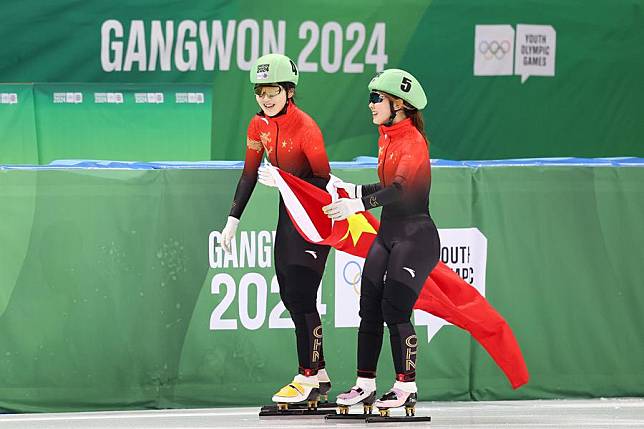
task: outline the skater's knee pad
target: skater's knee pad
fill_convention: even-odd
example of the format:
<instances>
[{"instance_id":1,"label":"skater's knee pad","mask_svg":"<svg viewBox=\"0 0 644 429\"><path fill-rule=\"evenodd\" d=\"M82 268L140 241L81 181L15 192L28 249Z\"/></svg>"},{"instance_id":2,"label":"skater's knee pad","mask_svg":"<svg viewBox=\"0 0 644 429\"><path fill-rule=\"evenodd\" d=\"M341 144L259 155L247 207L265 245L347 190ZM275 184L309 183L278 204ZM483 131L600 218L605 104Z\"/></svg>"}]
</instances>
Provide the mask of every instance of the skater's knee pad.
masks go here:
<instances>
[{"instance_id":1,"label":"skater's knee pad","mask_svg":"<svg viewBox=\"0 0 644 429\"><path fill-rule=\"evenodd\" d=\"M368 319L363 318L360 323L358 332L361 334L373 334L381 336L383 332L384 328L382 319Z\"/></svg>"},{"instance_id":2,"label":"skater's knee pad","mask_svg":"<svg viewBox=\"0 0 644 429\"><path fill-rule=\"evenodd\" d=\"M393 280L387 279L382 298L381 305L382 316L387 325L394 325L402 323L409 322L411 317L411 313L418 296L416 292L403 283Z\"/></svg>"},{"instance_id":3,"label":"skater's knee pad","mask_svg":"<svg viewBox=\"0 0 644 429\"><path fill-rule=\"evenodd\" d=\"M371 336L382 337L383 326L382 325L384 321L382 317L381 304L380 305L381 296L370 296L367 294L360 294L360 326L358 329L358 334ZM363 286L365 286L365 282L363 281ZM371 285L367 285L368 288Z\"/></svg>"},{"instance_id":4,"label":"skater's knee pad","mask_svg":"<svg viewBox=\"0 0 644 429\"><path fill-rule=\"evenodd\" d=\"M298 313L316 313L317 309L316 305L317 293L322 275L313 270L304 266L290 265L283 270L285 273L285 280L284 284L280 283L280 296L286 308L291 314Z\"/></svg>"},{"instance_id":5,"label":"skater's knee pad","mask_svg":"<svg viewBox=\"0 0 644 429\"><path fill-rule=\"evenodd\" d=\"M367 278L363 277L360 294L360 307L359 314L362 319L380 320L382 324L382 313L381 309L382 291L382 285L377 285L373 283Z\"/></svg>"}]
</instances>

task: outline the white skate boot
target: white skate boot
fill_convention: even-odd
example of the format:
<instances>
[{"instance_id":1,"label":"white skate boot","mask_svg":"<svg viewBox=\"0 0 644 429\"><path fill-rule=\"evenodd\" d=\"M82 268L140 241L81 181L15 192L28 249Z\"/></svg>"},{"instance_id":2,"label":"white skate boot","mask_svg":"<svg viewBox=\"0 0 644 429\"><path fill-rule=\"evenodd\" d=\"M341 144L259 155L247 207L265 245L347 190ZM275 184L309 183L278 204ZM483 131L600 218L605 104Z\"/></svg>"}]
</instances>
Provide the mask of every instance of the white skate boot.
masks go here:
<instances>
[{"instance_id":1,"label":"white skate boot","mask_svg":"<svg viewBox=\"0 0 644 429\"><path fill-rule=\"evenodd\" d=\"M375 379L358 377L355 385L349 390L338 395L336 401L339 408L339 414L344 415L348 414L351 406L361 403L363 404L363 414L371 414L376 394L376 384Z\"/></svg>"},{"instance_id":2,"label":"white skate boot","mask_svg":"<svg viewBox=\"0 0 644 429\"><path fill-rule=\"evenodd\" d=\"M415 382L404 382L396 381L393 387L373 404L379 409L380 416L389 417L391 408L405 407L406 416L415 416L415 407L417 400L417 388Z\"/></svg>"}]
</instances>

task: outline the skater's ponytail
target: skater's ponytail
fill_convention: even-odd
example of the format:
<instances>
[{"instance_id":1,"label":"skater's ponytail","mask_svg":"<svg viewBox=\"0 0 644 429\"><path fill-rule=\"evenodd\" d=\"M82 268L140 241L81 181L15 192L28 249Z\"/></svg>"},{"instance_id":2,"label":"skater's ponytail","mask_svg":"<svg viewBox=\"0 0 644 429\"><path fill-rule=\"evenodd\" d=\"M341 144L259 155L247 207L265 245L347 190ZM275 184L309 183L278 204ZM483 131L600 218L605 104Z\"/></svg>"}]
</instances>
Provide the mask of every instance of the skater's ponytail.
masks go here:
<instances>
[{"instance_id":1,"label":"skater's ponytail","mask_svg":"<svg viewBox=\"0 0 644 429\"><path fill-rule=\"evenodd\" d=\"M405 112L410 119L413 125L420 133L428 145L429 143L424 127L424 119L421 111L414 109L408 110L406 107Z\"/></svg>"}]
</instances>

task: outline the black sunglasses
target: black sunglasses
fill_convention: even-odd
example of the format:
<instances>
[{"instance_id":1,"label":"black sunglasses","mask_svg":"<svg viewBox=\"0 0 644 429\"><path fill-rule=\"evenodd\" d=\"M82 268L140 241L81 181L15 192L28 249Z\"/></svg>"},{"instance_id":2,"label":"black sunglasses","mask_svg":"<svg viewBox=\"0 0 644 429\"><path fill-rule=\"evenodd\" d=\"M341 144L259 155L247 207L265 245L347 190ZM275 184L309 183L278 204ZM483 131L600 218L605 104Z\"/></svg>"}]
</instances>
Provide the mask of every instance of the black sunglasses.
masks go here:
<instances>
[{"instance_id":1,"label":"black sunglasses","mask_svg":"<svg viewBox=\"0 0 644 429\"><path fill-rule=\"evenodd\" d=\"M369 97L369 103L372 103L376 104L382 102L384 99L384 97L380 94L376 92L370 92Z\"/></svg>"}]
</instances>

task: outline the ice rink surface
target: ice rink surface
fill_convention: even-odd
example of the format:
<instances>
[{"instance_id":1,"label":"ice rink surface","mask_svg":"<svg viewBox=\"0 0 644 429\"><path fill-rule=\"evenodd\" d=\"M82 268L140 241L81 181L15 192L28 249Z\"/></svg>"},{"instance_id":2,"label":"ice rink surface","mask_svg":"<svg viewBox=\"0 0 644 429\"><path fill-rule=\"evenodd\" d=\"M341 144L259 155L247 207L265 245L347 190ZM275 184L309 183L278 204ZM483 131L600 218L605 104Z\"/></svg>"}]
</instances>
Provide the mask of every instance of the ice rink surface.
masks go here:
<instances>
[{"instance_id":1,"label":"ice rink surface","mask_svg":"<svg viewBox=\"0 0 644 429\"><path fill-rule=\"evenodd\" d=\"M53 428L57 429L98 428L112 429L153 428L159 429L172 428L180 429L199 428L244 428L248 429L263 428L343 428L374 427L399 428L430 427L436 429L495 428L644 428L644 398L622 398L616 399L471 402L420 402L416 409L416 415L428 415L432 417L432 423L377 423L325 421L323 417L258 418L259 408L250 407L242 408L187 409L114 412L41 414L0 414L0 428L33 429ZM396 410L391 415L400 415L402 411Z\"/></svg>"}]
</instances>

